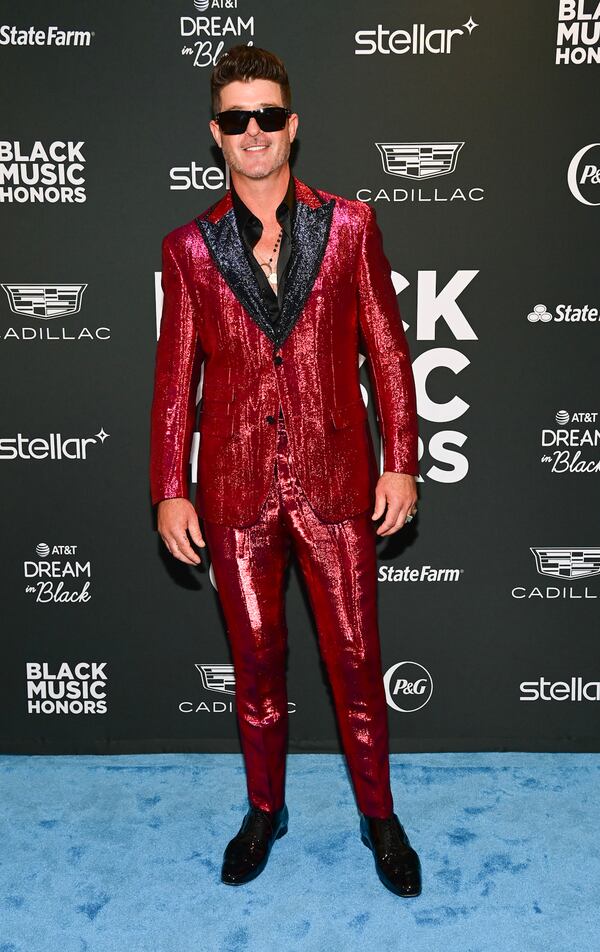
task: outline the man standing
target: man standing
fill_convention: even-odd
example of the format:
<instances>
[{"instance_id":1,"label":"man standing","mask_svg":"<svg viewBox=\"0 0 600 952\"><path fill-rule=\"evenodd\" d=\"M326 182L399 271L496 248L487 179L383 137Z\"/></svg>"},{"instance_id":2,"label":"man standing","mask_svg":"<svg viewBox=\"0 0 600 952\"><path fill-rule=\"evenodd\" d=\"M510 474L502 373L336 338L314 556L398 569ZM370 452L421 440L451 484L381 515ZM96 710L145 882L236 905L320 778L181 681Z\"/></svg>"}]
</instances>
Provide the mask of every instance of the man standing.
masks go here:
<instances>
[{"instance_id":1,"label":"man standing","mask_svg":"<svg viewBox=\"0 0 600 952\"><path fill-rule=\"evenodd\" d=\"M201 562L189 541L208 547L226 623L236 678L236 709L250 805L238 833L225 848L221 877L228 885L245 883L263 871L275 840L287 831L288 813L284 792L288 721L285 664L287 634L282 580L292 546L299 561L317 627L320 651L332 686L337 719L359 809L361 839L373 852L376 871L386 887L400 896L417 896L421 889L420 861L394 811L390 786L387 709L383 684L377 614L376 537L396 533L416 513L417 431L415 390L408 348L374 210L367 205L313 188L291 174L288 154L298 126L285 67L276 55L256 47L239 45L224 53L210 77L213 113L210 129L231 171L231 189L193 221L169 233L163 240L163 313L157 349L151 423L151 496L158 509L158 531L171 554L188 565ZM367 357L383 444L384 472L379 476L359 380L359 345ZM194 506L188 499L188 463L196 413L196 392L203 367L198 484ZM386 514L377 531L373 522Z\"/></svg>"}]
</instances>

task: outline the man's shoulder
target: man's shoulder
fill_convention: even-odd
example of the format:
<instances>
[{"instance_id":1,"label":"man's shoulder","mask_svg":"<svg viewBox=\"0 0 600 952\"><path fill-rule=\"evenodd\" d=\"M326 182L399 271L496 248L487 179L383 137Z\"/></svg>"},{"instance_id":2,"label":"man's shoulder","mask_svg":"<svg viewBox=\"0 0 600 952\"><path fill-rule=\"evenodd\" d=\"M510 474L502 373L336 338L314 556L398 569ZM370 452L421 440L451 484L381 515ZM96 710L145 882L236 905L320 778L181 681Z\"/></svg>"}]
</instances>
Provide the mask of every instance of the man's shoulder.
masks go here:
<instances>
[{"instance_id":1,"label":"man's shoulder","mask_svg":"<svg viewBox=\"0 0 600 952\"><path fill-rule=\"evenodd\" d=\"M163 239L163 243L180 250L181 246L189 247L190 243L197 245L198 240L201 236L199 224L199 220L205 220L213 217L211 213L216 209L215 214L220 218L220 214L230 206L229 193L228 189L224 194L220 195L217 199L201 211L190 220L168 232Z\"/></svg>"},{"instance_id":2,"label":"man's shoulder","mask_svg":"<svg viewBox=\"0 0 600 952\"><path fill-rule=\"evenodd\" d=\"M199 228L194 217L194 219L174 228L164 235L162 240L163 248L167 247L175 252L181 252L190 248L190 246L197 247L197 243L200 236Z\"/></svg>"}]
</instances>

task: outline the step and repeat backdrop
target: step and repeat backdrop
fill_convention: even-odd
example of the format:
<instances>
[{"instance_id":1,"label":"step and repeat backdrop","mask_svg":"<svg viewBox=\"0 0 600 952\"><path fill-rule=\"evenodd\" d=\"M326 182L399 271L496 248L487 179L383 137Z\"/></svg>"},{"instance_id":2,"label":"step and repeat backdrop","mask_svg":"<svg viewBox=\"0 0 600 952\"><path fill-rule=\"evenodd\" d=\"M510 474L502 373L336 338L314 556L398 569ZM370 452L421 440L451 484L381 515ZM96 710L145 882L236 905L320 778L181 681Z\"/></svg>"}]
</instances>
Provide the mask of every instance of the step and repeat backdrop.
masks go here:
<instances>
[{"instance_id":1,"label":"step and repeat backdrop","mask_svg":"<svg viewBox=\"0 0 600 952\"><path fill-rule=\"evenodd\" d=\"M9 753L236 751L235 677L209 556L199 569L174 561L158 537L149 492L149 430L155 349L161 321L161 237L212 205L229 187L229 174L208 130L210 68L223 50L242 42L272 49L287 64L299 126L291 157L293 174L313 186L369 203L376 209L411 352L418 396L420 444L419 511L414 523L378 543L380 629L392 751L600 749L600 528L598 514L600 452L598 224L600 217L600 8L594 0L417 0L332 3L267 0L132 0L126 3L4 3L0 34L4 97L0 149L0 197L3 237L0 273L2 552L2 685L0 749ZM293 558L286 583L289 650L290 751L341 750L329 689L301 576ZM366 365L359 370L376 448L379 440ZM199 446L194 439L190 463L193 495Z\"/></svg>"}]
</instances>

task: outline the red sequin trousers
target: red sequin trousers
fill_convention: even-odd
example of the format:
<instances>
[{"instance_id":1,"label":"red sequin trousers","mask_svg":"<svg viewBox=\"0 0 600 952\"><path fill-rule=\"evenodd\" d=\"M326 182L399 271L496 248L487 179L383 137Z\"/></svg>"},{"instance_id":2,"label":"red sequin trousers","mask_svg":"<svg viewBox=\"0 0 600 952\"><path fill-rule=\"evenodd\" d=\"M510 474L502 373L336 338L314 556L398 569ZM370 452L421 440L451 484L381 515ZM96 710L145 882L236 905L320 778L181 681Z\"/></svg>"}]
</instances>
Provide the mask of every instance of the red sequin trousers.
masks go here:
<instances>
[{"instance_id":1,"label":"red sequin trousers","mask_svg":"<svg viewBox=\"0 0 600 952\"><path fill-rule=\"evenodd\" d=\"M284 603L284 574L292 543L304 578L317 629L320 650L332 688L338 726L359 809L368 816L387 817L394 811L390 786L387 708L383 683L377 613L376 534L370 511L337 523L323 523L315 514L298 483L289 451L284 421L280 408L274 479L257 522L248 527L230 527L204 521L204 532L228 632L236 680L236 708L250 804L266 810L278 810L284 803L288 721L286 670L287 632Z\"/></svg>"}]
</instances>

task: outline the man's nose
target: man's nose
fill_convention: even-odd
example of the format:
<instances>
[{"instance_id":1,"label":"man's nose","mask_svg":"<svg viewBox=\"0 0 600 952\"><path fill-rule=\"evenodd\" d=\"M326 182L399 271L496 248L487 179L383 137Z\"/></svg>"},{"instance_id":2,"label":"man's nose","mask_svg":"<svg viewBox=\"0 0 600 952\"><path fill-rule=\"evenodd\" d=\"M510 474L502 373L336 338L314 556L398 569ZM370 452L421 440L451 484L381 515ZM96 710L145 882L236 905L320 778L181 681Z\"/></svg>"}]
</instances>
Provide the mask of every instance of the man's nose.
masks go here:
<instances>
[{"instance_id":1,"label":"man's nose","mask_svg":"<svg viewBox=\"0 0 600 952\"><path fill-rule=\"evenodd\" d=\"M255 117L251 117L246 130L249 135L254 136L260 134L261 130Z\"/></svg>"}]
</instances>

